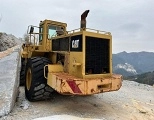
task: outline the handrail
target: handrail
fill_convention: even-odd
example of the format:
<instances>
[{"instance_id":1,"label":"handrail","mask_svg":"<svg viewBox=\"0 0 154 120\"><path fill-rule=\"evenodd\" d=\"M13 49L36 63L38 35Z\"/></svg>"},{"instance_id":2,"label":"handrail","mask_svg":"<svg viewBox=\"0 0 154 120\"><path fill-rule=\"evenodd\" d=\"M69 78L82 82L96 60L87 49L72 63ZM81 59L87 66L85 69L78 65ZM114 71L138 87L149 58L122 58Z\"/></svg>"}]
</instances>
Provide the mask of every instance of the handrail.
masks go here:
<instances>
[{"instance_id":1,"label":"handrail","mask_svg":"<svg viewBox=\"0 0 154 120\"><path fill-rule=\"evenodd\" d=\"M40 27L32 25L29 25L27 30L27 34L29 34L29 31L30 27L40 28Z\"/></svg>"},{"instance_id":2,"label":"handrail","mask_svg":"<svg viewBox=\"0 0 154 120\"><path fill-rule=\"evenodd\" d=\"M110 35L112 34L109 32L98 30L93 29L89 28L85 28L84 30L81 28L77 28L79 29L70 30L72 31L67 31L67 34L64 35L66 35L73 34L77 32L84 31L92 32L101 34ZM34 32L30 34L29 35L30 38L28 42L31 43L35 44L33 45L37 45L37 44L39 40L39 37L38 40L36 35L48 35L49 40L50 39L52 39L54 37L59 37L55 35L55 34L51 36L49 36L49 34L40 33L36 33Z\"/></svg>"},{"instance_id":3,"label":"handrail","mask_svg":"<svg viewBox=\"0 0 154 120\"><path fill-rule=\"evenodd\" d=\"M98 33L107 35L111 35L111 33L109 32L98 30L89 28L85 28L85 31ZM67 32L69 33L67 34L74 34L72 33L83 31L83 29L81 28L77 28L79 29L75 29Z\"/></svg>"},{"instance_id":4,"label":"handrail","mask_svg":"<svg viewBox=\"0 0 154 120\"><path fill-rule=\"evenodd\" d=\"M42 33L36 33L32 32L34 33L30 34L29 35L30 38L28 42L30 43L34 43L32 44L37 45L37 43L39 40L39 36L35 36L38 35L45 35ZM47 35L49 34L44 34ZM32 40L33 40L33 41L32 42Z\"/></svg>"}]
</instances>

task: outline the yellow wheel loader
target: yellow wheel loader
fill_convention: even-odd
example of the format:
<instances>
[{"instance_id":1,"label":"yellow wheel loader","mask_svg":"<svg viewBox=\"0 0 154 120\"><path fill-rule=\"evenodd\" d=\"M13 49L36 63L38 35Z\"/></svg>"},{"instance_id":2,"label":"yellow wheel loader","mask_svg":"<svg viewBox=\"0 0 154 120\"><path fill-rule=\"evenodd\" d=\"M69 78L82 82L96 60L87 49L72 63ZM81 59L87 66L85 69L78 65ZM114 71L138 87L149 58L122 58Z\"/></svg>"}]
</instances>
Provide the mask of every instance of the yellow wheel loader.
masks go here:
<instances>
[{"instance_id":1,"label":"yellow wheel loader","mask_svg":"<svg viewBox=\"0 0 154 120\"><path fill-rule=\"evenodd\" d=\"M67 24L65 23L49 20L45 20L40 22L39 27L35 26L29 26L27 32L29 36L26 42L22 46L21 56L21 60L22 64L20 74L20 82L25 85L25 95L29 101L34 101L43 100L48 98L56 91L61 94L66 95L89 95L101 93L106 92L119 90L122 84L122 75L117 75L112 73L112 37L110 32L108 32L92 29L86 28L86 18L90 10L86 10L81 16L81 28L70 31L66 31Z\"/></svg>"}]
</instances>

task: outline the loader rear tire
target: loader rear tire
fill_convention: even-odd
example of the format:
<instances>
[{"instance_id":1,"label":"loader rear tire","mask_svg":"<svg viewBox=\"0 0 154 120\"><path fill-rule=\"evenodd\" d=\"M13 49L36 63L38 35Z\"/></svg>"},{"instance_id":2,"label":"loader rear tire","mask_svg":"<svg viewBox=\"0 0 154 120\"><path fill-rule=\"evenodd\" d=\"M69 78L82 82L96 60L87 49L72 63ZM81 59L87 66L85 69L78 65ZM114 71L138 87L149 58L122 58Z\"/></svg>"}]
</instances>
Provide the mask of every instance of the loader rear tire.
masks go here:
<instances>
[{"instance_id":1,"label":"loader rear tire","mask_svg":"<svg viewBox=\"0 0 154 120\"><path fill-rule=\"evenodd\" d=\"M20 76L20 86L23 86L25 82L25 70L26 66L25 63L25 59L23 58L21 58L21 63Z\"/></svg>"},{"instance_id":2,"label":"loader rear tire","mask_svg":"<svg viewBox=\"0 0 154 120\"><path fill-rule=\"evenodd\" d=\"M26 66L25 83L25 92L26 98L30 101L37 101L44 100L50 98L50 97L54 91L52 88L47 85L47 80L48 79L44 78L44 66L48 64L51 64L50 60L46 58L42 57L34 57L29 59L27 64ZM46 72L47 74L47 71Z\"/></svg>"}]
</instances>

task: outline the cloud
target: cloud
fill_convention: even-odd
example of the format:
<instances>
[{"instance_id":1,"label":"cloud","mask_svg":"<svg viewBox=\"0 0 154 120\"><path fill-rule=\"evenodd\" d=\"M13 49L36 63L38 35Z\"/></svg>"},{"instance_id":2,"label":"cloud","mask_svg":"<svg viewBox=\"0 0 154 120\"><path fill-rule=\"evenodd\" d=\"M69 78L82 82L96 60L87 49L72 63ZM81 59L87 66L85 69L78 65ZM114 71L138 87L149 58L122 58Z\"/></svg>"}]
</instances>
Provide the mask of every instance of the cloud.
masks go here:
<instances>
[{"instance_id":1,"label":"cloud","mask_svg":"<svg viewBox=\"0 0 154 120\"><path fill-rule=\"evenodd\" d=\"M80 16L86 9L90 9L90 12L87 18L87 27L111 32L113 37L113 51L115 52L126 51L130 52L135 50L136 51L154 51L151 44L154 44L154 29L153 31L154 25L153 23L154 15L152 12L154 11L154 0L115 0L117 1L111 0L83 0L79 0L75 1L69 0L61 1L63 0L45 0L41 1L35 0L30 1L26 0L1 0L0 14L4 15L0 23L0 29L2 32L11 33L18 37L23 37L27 29L27 26L32 24L37 26L41 20L48 19L64 22L68 23L68 30L79 28L80 24ZM136 45L134 49L133 46L132 44ZM137 43L141 43L139 47ZM143 45L146 44L146 46Z\"/></svg>"},{"instance_id":2,"label":"cloud","mask_svg":"<svg viewBox=\"0 0 154 120\"><path fill-rule=\"evenodd\" d=\"M120 29L123 31L130 32L134 32L132 33L136 32L135 33L139 31L143 26L142 24L138 23L126 23L122 25L121 24Z\"/></svg>"}]
</instances>

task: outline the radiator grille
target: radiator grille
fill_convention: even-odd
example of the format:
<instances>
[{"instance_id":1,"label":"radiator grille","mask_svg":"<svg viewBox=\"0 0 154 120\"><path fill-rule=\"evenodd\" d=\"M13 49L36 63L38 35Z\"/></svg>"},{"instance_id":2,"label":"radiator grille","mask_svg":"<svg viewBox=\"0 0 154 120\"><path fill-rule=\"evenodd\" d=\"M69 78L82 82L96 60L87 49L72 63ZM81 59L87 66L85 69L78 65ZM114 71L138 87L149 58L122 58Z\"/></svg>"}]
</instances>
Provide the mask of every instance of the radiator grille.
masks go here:
<instances>
[{"instance_id":1,"label":"radiator grille","mask_svg":"<svg viewBox=\"0 0 154 120\"><path fill-rule=\"evenodd\" d=\"M85 69L85 73L88 74L102 74L109 73L110 71L110 66L109 62L110 58L108 57L110 56L109 49L110 51L109 45L110 47L109 43L109 39L105 39L99 38L90 37L86 36L86 58L85 56L86 60L85 62L86 64Z\"/></svg>"}]
</instances>

